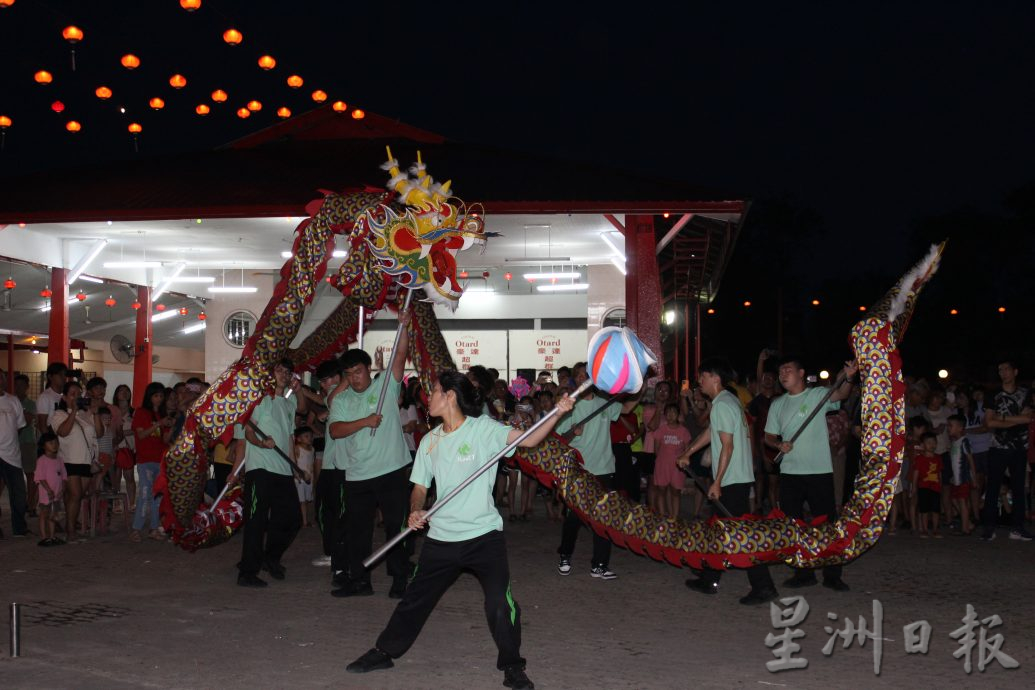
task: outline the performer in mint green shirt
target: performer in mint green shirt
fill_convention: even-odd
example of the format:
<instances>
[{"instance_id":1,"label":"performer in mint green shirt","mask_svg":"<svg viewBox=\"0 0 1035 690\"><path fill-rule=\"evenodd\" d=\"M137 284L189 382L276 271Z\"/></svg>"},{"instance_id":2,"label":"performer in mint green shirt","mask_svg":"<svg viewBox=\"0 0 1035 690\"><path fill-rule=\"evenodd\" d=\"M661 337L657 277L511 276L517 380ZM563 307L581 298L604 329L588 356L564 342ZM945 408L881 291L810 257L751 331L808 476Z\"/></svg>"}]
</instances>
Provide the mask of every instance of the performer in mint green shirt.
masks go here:
<instances>
[{"instance_id":1,"label":"performer in mint green shirt","mask_svg":"<svg viewBox=\"0 0 1035 690\"><path fill-rule=\"evenodd\" d=\"M479 580L485 594L485 611L492 636L498 648L497 668L504 672L504 685L511 688L533 688L525 672L525 659L520 656L521 631L520 608L512 596L502 519L494 504L492 491L496 473L488 469L433 516L414 578L373 648L347 667L348 672L361 673L388 668L411 647L442 594L454 583L462 570L471 570ZM441 372L430 399L429 413L444 420L422 439L410 477L414 484L410 499L409 527L418 530L428 523L424 507L428 489L434 479L438 496L446 495L523 433L482 415L482 399L465 375L450 370ZM544 440L558 419L555 415L519 444L530 448ZM566 395L556 403L562 415L572 409L574 401Z\"/></svg>"}]
</instances>

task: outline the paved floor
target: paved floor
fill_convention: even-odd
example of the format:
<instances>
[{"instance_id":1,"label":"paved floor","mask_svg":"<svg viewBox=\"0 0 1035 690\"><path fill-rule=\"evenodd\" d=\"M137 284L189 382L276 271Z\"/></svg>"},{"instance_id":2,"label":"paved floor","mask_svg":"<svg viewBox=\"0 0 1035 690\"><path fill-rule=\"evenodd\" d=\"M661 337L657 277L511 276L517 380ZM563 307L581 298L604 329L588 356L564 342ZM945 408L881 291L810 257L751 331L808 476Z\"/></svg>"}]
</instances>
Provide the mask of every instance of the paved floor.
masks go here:
<instances>
[{"instance_id":1,"label":"paved floor","mask_svg":"<svg viewBox=\"0 0 1035 690\"><path fill-rule=\"evenodd\" d=\"M620 579L606 582L588 577L589 534L582 532L571 576L559 577L554 567L560 525L546 521L540 504L532 522L507 527L514 593L523 610L523 634L529 674L538 688L929 687L1030 687L1035 662L1035 608L1030 581L1035 570L1035 544L1008 540L1004 530L991 545L972 538L921 539L904 534L888 537L844 573L853 591L839 594L818 586L805 591L811 611L799 627L806 636L797 640L808 668L770 673L765 663L776 659L765 643L767 634L776 634L768 607L746 608L736 601L747 589L744 573L727 574L717 597L688 592L682 583L689 573L617 549L611 562ZM124 531L56 548L38 548L35 539L0 540L0 585L4 607L14 600L24 605L21 658L0 657L0 688L499 688L502 676L494 667L495 651L481 611L481 591L473 577L465 576L445 595L413 649L390 670L362 676L344 673L344 665L369 648L392 610L383 567L373 576L376 596L349 601L329 597L328 570L309 565L319 548L316 528L307 528L286 555L287 579L260 591L234 585L240 540L192 555L165 543L129 544ZM950 633L960 627L969 602L979 617L1001 616L1002 649L1021 664L1011 672L994 663L979 674L977 648L973 653L974 672L967 676ZM825 655L826 625L844 628L843 617L873 625L873 600L883 603L881 675L874 676L873 640ZM922 619L932 627L928 654L905 654L902 627ZM778 567L773 571L778 583L790 572ZM7 506L2 528L10 535Z\"/></svg>"}]
</instances>

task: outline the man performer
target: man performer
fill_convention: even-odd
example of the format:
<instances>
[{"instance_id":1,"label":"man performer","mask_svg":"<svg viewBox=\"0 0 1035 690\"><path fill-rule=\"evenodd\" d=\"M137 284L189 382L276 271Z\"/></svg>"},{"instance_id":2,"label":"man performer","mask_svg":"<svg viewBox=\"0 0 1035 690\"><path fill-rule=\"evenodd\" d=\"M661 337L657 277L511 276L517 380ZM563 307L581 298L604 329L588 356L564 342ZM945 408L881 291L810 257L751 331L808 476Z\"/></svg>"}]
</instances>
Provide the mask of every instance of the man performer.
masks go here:
<instances>
[{"instance_id":1,"label":"man performer","mask_svg":"<svg viewBox=\"0 0 1035 690\"><path fill-rule=\"evenodd\" d=\"M732 367L725 358L712 357L702 360L698 368L698 382L702 392L712 400L709 418L709 434L700 434L676 461L681 468L689 467L691 456L711 444L713 460L711 466L713 481L707 493L710 501L720 500L734 517L741 517L751 513L750 493L754 484L753 463L746 416L740 401L728 388L734 376ZM739 600L744 605L764 604L777 598L777 593L767 566L759 565L746 569L751 591ZM688 579L685 584L690 589L706 594L716 594L722 572L713 570L702 570L697 579Z\"/></svg>"},{"instance_id":2,"label":"man performer","mask_svg":"<svg viewBox=\"0 0 1035 690\"><path fill-rule=\"evenodd\" d=\"M779 498L781 510L790 517L804 520L804 503L808 503L813 519L825 515L831 522L838 518L835 500L834 477L825 413L839 408L841 403L851 392L852 378L859 369L855 361L847 362L843 370L843 378L825 405L792 444L789 440L829 392L825 387L806 388L806 373L799 356L786 356L779 361L778 378L786 393L772 400L766 422L764 444L784 453L780 467ZM836 591L847 591L850 587L841 579L842 565L832 565L823 567L823 585ZM815 573L807 569L796 569L795 574L783 584L791 589L815 585L817 581Z\"/></svg>"},{"instance_id":3,"label":"man performer","mask_svg":"<svg viewBox=\"0 0 1035 690\"><path fill-rule=\"evenodd\" d=\"M401 531L407 512L410 489L410 467L412 460L404 439L398 404L409 339L408 328L411 312L400 310L398 320L403 326L391 371L382 372L375 381L370 375L371 357L361 349L350 350L342 358L342 369L351 387L336 396L329 419L330 437L336 441L337 453L344 452L345 464L344 494L346 507L348 565L346 583L331 593L337 597L365 596L373 594L369 573L361 563L371 553L376 510L380 508L387 540ZM393 580L388 597L402 598L407 584L409 544L405 542L386 556L388 574ZM386 389L382 414L375 414L381 388Z\"/></svg>"}]
</instances>

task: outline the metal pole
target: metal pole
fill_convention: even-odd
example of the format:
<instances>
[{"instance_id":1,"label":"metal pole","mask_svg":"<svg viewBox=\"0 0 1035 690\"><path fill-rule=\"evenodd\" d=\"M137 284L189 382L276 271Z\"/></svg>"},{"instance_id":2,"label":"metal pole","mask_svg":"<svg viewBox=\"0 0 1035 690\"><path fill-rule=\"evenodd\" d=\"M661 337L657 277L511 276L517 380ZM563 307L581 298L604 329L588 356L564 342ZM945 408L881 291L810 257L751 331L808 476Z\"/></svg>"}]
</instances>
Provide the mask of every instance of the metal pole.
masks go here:
<instances>
[{"instance_id":1,"label":"metal pole","mask_svg":"<svg viewBox=\"0 0 1035 690\"><path fill-rule=\"evenodd\" d=\"M13 658L20 657L21 607L19 603L10 603L10 656Z\"/></svg>"},{"instance_id":2,"label":"metal pole","mask_svg":"<svg viewBox=\"0 0 1035 690\"><path fill-rule=\"evenodd\" d=\"M364 332L365 322L365 310L363 306L359 306L359 311L358 340L358 348L363 349Z\"/></svg>"},{"instance_id":3,"label":"metal pole","mask_svg":"<svg viewBox=\"0 0 1035 690\"><path fill-rule=\"evenodd\" d=\"M498 453L455 488L436 502L426 513L425 520L430 519L437 511L480 476L493 467L506 455L558 413L559 408L554 407L551 411ZM406 529L394 536L376 551L363 561L363 567L369 568L386 554L397 544L415 530L407 526ZM575 400L592 385L592 381L587 379L571 395Z\"/></svg>"},{"instance_id":4,"label":"metal pole","mask_svg":"<svg viewBox=\"0 0 1035 690\"><path fill-rule=\"evenodd\" d=\"M813 419L817 416L818 412L822 409L833 394L843 384L845 379L843 371L838 374L833 385L828 389L827 393L821 401L816 406L805 420L793 435L787 442L793 443L801 434ZM779 464L785 454L781 451L771 462L775 465Z\"/></svg>"},{"instance_id":5,"label":"metal pole","mask_svg":"<svg viewBox=\"0 0 1035 690\"><path fill-rule=\"evenodd\" d=\"M608 407L624 394L622 393L618 393L607 399L605 403L574 425L571 430L561 435L561 436L566 442L570 442L575 437L574 430L575 426L582 426L601 413Z\"/></svg>"},{"instance_id":6,"label":"metal pole","mask_svg":"<svg viewBox=\"0 0 1035 690\"><path fill-rule=\"evenodd\" d=\"M711 499L708 493L708 489L704 482L703 478L694 474L689 468L685 468L677 466L677 468L684 474L693 481L695 485L710 502L727 518L732 518L734 517L719 499Z\"/></svg>"},{"instance_id":7,"label":"metal pole","mask_svg":"<svg viewBox=\"0 0 1035 690\"><path fill-rule=\"evenodd\" d=\"M381 387L375 415L381 415L384 404L387 391L388 376L390 376L399 355L398 348L402 333L406 325L400 322L394 339L391 358L385 370L385 380ZM408 290L402 309L403 312L409 311L414 290ZM377 427L372 427L370 434L372 436L376 435Z\"/></svg>"}]
</instances>

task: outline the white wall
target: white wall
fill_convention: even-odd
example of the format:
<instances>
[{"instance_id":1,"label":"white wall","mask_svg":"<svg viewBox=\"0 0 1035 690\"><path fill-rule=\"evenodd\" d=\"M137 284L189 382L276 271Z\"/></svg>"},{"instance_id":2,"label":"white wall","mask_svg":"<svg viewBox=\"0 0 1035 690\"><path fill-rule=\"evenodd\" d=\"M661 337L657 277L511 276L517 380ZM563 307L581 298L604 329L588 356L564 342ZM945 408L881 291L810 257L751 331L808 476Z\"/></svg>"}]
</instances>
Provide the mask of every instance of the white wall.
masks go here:
<instances>
[{"instance_id":1,"label":"white wall","mask_svg":"<svg viewBox=\"0 0 1035 690\"><path fill-rule=\"evenodd\" d=\"M207 327L205 333L204 368L205 380L212 382L241 356L242 350L229 344L223 336L223 324L227 317L234 312L245 309L260 318L272 294L274 279L280 276L250 275L248 284L258 287L258 292L249 294L236 294L230 293L219 295L218 299L209 300L205 306Z\"/></svg>"},{"instance_id":2,"label":"white wall","mask_svg":"<svg viewBox=\"0 0 1035 690\"><path fill-rule=\"evenodd\" d=\"M602 265L588 266L588 274L590 287L586 307L587 323L587 337L591 338L600 328L605 314L613 308L625 306L625 275L612 265Z\"/></svg>"}]
</instances>

